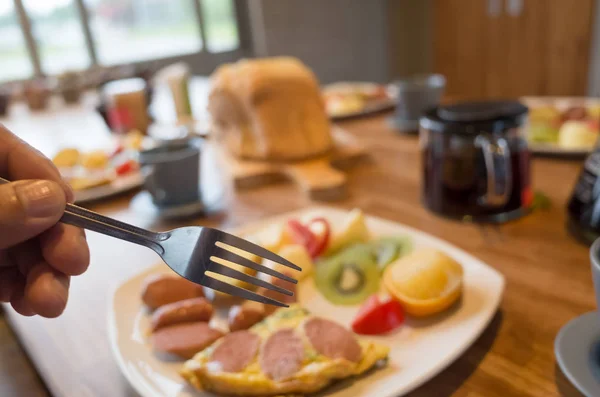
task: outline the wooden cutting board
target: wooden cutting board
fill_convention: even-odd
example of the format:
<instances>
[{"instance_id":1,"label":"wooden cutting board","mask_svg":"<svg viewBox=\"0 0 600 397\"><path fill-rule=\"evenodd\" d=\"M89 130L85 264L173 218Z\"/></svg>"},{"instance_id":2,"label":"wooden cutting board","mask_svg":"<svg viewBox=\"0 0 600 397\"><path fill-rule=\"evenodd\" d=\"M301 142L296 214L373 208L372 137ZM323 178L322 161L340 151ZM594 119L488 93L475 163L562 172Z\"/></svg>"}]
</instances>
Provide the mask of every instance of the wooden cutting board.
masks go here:
<instances>
[{"instance_id":1,"label":"wooden cutting board","mask_svg":"<svg viewBox=\"0 0 600 397\"><path fill-rule=\"evenodd\" d=\"M367 151L355 138L339 127L334 126L332 133L335 144L334 149L326 155L299 162L273 162L241 160L223 151L225 162L233 179L234 185L237 189L247 189L288 180L293 181L306 194L313 200L327 201L341 199L347 195L347 177L343 171L353 166L367 157Z\"/></svg>"}]
</instances>

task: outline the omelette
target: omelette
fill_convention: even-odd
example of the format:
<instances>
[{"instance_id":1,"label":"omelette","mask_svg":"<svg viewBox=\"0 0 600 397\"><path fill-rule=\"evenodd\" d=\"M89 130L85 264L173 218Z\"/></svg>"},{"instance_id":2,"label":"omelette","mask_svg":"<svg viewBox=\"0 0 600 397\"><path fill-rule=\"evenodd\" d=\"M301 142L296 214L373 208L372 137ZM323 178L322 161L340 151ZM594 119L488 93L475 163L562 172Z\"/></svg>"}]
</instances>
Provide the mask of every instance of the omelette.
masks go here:
<instances>
[{"instance_id":1,"label":"omelette","mask_svg":"<svg viewBox=\"0 0 600 397\"><path fill-rule=\"evenodd\" d=\"M342 379L361 374L387 358L389 351L387 346L359 339L350 331L333 321L310 314L306 309L294 304L287 308L280 309L249 329L229 333L186 362L180 372L183 377L193 386L198 389L227 395L250 396L298 395L313 393L321 390L336 380Z\"/></svg>"}]
</instances>

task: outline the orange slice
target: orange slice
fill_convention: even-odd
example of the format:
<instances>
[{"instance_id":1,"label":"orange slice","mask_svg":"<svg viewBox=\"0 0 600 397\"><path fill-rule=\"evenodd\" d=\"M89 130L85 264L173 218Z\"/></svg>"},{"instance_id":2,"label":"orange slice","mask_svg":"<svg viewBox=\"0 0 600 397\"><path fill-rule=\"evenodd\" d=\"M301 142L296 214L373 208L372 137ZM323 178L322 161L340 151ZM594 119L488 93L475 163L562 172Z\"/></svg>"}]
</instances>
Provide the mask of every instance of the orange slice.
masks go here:
<instances>
[{"instance_id":1,"label":"orange slice","mask_svg":"<svg viewBox=\"0 0 600 397\"><path fill-rule=\"evenodd\" d=\"M461 265L443 252L432 249L419 249L389 265L384 272L383 279L384 284L389 293L402 303L407 313L414 316L420 317L432 315L443 311L451 306L454 302L458 300L462 292L463 270Z\"/></svg>"}]
</instances>

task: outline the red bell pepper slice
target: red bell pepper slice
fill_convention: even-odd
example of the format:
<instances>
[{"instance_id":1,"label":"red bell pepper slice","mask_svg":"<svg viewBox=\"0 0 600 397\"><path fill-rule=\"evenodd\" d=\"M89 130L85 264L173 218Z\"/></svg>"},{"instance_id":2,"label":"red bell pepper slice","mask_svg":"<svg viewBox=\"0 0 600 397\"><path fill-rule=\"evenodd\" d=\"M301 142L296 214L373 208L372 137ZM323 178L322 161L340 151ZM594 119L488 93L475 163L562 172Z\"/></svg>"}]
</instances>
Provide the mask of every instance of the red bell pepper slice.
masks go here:
<instances>
[{"instance_id":1,"label":"red bell pepper slice","mask_svg":"<svg viewBox=\"0 0 600 397\"><path fill-rule=\"evenodd\" d=\"M133 160L129 160L125 162L116 167L115 171L117 175L121 176L127 174L131 172L137 168L137 163Z\"/></svg>"},{"instance_id":2,"label":"red bell pepper slice","mask_svg":"<svg viewBox=\"0 0 600 397\"><path fill-rule=\"evenodd\" d=\"M389 298L380 302L378 295L372 295L361 308L358 313L352 324L353 331L358 334L369 335L380 335L392 331L404 323L404 310L400 303L393 299Z\"/></svg>"},{"instance_id":3,"label":"red bell pepper slice","mask_svg":"<svg viewBox=\"0 0 600 397\"><path fill-rule=\"evenodd\" d=\"M310 255L313 259L317 257L324 252L328 244L331 230L329 222L324 218L318 217L313 219L308 222L308 227L315 223L321 223L324 227L324 231L320 239L315 238L312 246L306 247Z\"/></svg>"},{"instance_id":4,"label":"red bell pepper slice","mask_svg":"<svg viewBox=\"0 0 600 397\"><path fill-rule=\"evenodd\" d=\"M326 219L322 218L317 218L310 220L307 226L294 219L289 220L287 224L289 230L292 238L296 243L304 246L307 250L311 258L314 259L324 251L329 240L330 230L330 226ZM308 225L312 224L313 223L322 223L324 226L324 234L319 238L311 231Z\"/></svg>"}]
</instances>

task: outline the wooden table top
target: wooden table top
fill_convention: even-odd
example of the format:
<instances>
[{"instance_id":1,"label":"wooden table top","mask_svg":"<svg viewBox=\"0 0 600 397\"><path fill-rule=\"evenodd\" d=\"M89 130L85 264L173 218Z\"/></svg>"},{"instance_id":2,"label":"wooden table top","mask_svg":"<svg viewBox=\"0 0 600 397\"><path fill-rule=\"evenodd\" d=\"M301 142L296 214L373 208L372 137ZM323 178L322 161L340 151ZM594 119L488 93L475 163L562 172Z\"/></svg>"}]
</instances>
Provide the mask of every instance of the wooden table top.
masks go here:
<instances>
[{"instance_id":1,"label":"wooden table top","mask_svg":"<svg viewBox=\"0 0 600 397\"><path fill-rule=\"evenodd\" d=\"M532 169L533 187L546 194L553 204L550 209L534 213L517 221L496 227L484 227L444 219L430 213L420 203L420 162L417 137L395 134L387 125L385 115L340 123L370 149L371 160L349 171L349 198L330 204L347 210L358 206L367 213L415 227L454 244L493 266L506 276L507 285L500 310L479 339L459 358L443 372L409 396L540 396L579 396L557 367L553 351L554 339L560 327L576 316L595 309L594 296L587 248L576 242L565 230L565 206L579 171L580 162L534 158ZM120 372L110 350L107 331L107 313L110 292L113 285L158 262L157 256L149 250L88 232L93 260L88 272L73 279L70 300L64 315L57 319L23 318L8 309L6 314L13 328L50 391L55 396L136 396ZM208 219L196 218L192 224L229 227L259 220L264 217L302 208L312 204L291 184L282 183L252 190L233 192L226 212ZM173 227L177 224L152 222L129 207L130 194L119 198L92 205L92 209L124 221L156 230ZM10 357L0 356L2 363Z\"/></svg>"}]
</instances>

